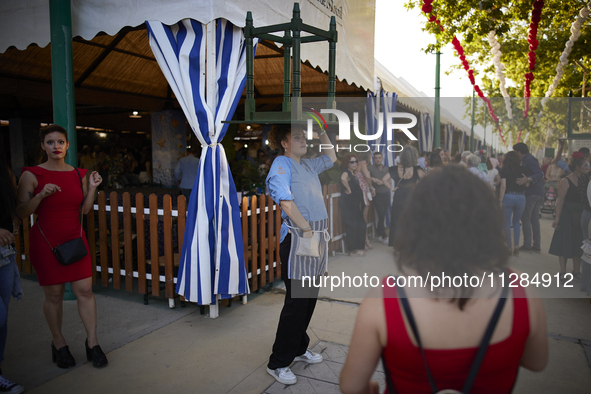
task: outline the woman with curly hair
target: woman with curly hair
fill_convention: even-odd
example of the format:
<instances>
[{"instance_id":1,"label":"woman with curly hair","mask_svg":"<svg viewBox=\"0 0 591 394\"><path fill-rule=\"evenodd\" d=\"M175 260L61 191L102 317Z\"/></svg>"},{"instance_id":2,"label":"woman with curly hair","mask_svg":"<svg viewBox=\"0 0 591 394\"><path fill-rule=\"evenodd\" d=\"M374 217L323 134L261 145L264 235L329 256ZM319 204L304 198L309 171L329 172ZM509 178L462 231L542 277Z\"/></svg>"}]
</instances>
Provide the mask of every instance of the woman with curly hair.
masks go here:
<instances>
[{"instance_id":1,"label":"woman with curly hair","mask_svg":"<svg viewBox=\"0 0 591 394\"><path fill-rule=\"evenodd\" d=\"M391 215L389 241L389 246L394 246L393 242L398 220L411 192L419 180L425 176L425 173L418 164L418 150L412 146L406 145L400 154L400 165L389 167L389 173L385 175L382 181L395 191L391 208ZM434 154L439 155L439 151ZM392 180L394 183L392 186Z\"/></svg>"},{"instance_id":2,"label":"woman with curly hair","mask_svg":"<svg viewBox=\"0 0 591 394\"><path fill-rule=\"evenodd\" d=\"M341 195L340 202L341 215L346 235L346 245L350 255L361 256L365 255L364 249L366 246L366 221L364 217L365 202L364 201L363 190L360 185L360 179L364 175L357 171L359 161L357 156L352 153L347 153L341 161L341 168L343 171L341 175L340 182Z\"/></svg>"},{"instance_id":3,"label":"woman with curly hair","mask_svg":"<svg viewBox=\"0 0 591 394\"><path fill-rule=\"evenodd\" d=\"M378 393L379 384L370 380L381 357L389 393L464 392L508 393L512 391L520 366L533 371L543 371L548 359L548 340L544 305L532 286L525 288L518 282L515 287L502 286L500 280L473 287L468 284L458 287L444 283L432 293L427 287L412 284L412 277L429 282L429 277L480 277L484 274L520 274L508 268L508 252L505 242L502 214L488 186L459 166L445 166L429 174L417 184L400 219L399 226L405 229L395 234L395 260L400 276L383 278L382 287L373 287L359 308L346 360L340 376L340 388L343 393ZM477 372L470 371L479 349L485 352ZM473 377L471 387L466 388L467 376Z\"/></svg>"},{"instance_id":4,"label":"woman with curly hair","mask_svg":"<svg viewBox=\"0 0 591 394\"><path fill-rule=\"evenodd\" d=\"M579 177L589 171L582 153L574 151L568 165L572 173L560 180L558 184L558 197L556 207L556 217L552 224L555 231L552 238L549 253L559 257L560 274L563 278L566 273L566 263L569 258L573 260L573 269L572 274L575 279L580 279L580 273L581 257L583 253L581 247L583 239L583 234L581 226L581 218L584 207L578 188Z\"/></svg>"}]
</instances>

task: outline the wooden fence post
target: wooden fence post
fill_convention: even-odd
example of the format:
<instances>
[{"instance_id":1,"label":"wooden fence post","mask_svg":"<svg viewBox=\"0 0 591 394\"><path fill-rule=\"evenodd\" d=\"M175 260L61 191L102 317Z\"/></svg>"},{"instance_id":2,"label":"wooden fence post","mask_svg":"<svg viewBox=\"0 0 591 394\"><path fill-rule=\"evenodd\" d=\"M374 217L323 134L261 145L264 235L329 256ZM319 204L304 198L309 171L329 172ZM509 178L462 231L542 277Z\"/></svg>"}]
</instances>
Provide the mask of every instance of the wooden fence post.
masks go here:
<instances>
[{"instance_id":1,"label":"wooden fence post","mask_svg":"<svg viewBox=\"0 0 591 394\"><path fill-rule=\"evenodd\" d=\"M151 281L152 295L159 296L160 292L159 275L159 256L158 233L158 202L156 194L150 194L149 199L150 236L151 262Z\"/></svg>"},{"instance_id":2,"label":"wooden fence post","mask_svg":"<svg viewBox=\"0 0 591 394\"><path fill-rule=\"evenodd\" d=\"M167 298L172 299L174 298L173 273L174 258L173 254L172 225L172 200L170 195L166 194L163 198L163 210L164 232L164 250L165 272L165 294Z\"/></svg>"},{"instance_id":3,"label":"wooden fence post","mask_svg":"<svg viewBox=\"0 0 591 394\"><path fill-rule=\"evenodd\" d=\"M137 254L138 276L138 291L142 294L146 294L146 278L145 235L144 202L144 196L141 192L135 195L136 205L136 221L137 243Z\"/></svg>"},{"instance_id":4,"label":"wooden fence post","mask_svg":"<svg viewBox=\"0 0 591 394\"><path fill-rule=\"evenodd\" d=\"M121 288L120 256L119 226L118 209L118 194L114 191L110 193L111 219L111 249L112 259L113 281L113 286L116 290Z\"/></svg>"},{"instance_id":5,"label":"wooden fence post","mask_svg":"<svg viewBox=\"0 0 591 394\"><path fill-rule=\"evenodd\" d=\"M126 291L133 291L133 249L132 226L131 201L130 194L126 191L123 195L123 211L124 233L125 278L125 287Z\"/></svg>"},{"instance_id":6,"label":"wooden fence post","mask_svg":"<svg viewBox=\"0 0 591 394\"><path fill-rule=\"evenodd\" d=\"M106 211L106 195L104 191L100 191L98 195L99 215L99 241L100 255L101 277L101 284L104 288L108 286L108 279L109 275L108 270L108 251L107 234Z\"/></svg>"}]
</instances>

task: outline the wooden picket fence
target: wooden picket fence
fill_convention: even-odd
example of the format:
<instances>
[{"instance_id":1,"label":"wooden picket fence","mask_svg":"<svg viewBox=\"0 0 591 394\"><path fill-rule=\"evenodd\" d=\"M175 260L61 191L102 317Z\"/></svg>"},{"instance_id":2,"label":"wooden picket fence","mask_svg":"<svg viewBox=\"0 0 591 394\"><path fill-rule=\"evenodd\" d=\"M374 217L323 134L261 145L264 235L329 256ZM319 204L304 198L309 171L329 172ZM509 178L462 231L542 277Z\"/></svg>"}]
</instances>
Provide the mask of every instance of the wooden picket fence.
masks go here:
<instances>
[{"instance_id":1,"label":"wooden picket fence","mask_svg":"<svg viewBox=\"0 0 591 394\"><path fill-rule=\"evenodd\" d=\"M121 195L111 191L107 204L107 194L99 191L97 201L92 212L85 216L85 230L88 241L93 270L93 284L134 292L173 299L175 294L176 281L186 222L187 201L184 196L173 197L167 194L161 195L151 194L146 198L141 192L132 197L127 191ZM281 218L281 209L268 195L241 197L241 222L243 238L244 257L251 291L255 291L281 277L279 249ZM338 185L331 184L322 188L329 219L329 232L331 236L328 251L334 253L343 247L344 236L340 217ZM16 239L17 263L22 273L29 274L33 272L29 257L29 230L36 217L32 215L23 222ZM373 209L370 209L369 223L373 221Z\"/></svg>"}]
</instances>

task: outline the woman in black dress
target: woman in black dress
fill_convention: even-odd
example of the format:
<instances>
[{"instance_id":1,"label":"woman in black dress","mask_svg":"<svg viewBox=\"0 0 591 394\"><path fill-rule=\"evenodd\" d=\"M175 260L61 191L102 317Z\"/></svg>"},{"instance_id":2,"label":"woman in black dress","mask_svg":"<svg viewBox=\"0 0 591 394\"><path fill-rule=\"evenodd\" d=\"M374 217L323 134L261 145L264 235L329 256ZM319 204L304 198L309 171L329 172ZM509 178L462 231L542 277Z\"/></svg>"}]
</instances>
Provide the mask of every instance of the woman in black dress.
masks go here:
<instances>
[{"instance_id":1,"label":"woman in black dress","mask_svg":"<svg viewBox=\"0 0 591 394\"><path fill-rule=\"evenodd\" d=\"M584 157L580 152L574 152L569 162L569 167L571 174L560 180L558 184L558 197L556 207L556 217L552 225L555 230L548 253L559 257L560 274L564 277L566 273L566 263L569 258L573 260L573 269L572 273L574 278L579 279L580 273L581 257L583 253L581 246L583 239L583 234L581 226L581 218L584 207L578 188L579 177L588 171Z\"/></svg>"},{"instance_id":2,"label":"woman in black dress","mask_svg":"<svg viewBox=\"0 0 591 394\"><path fill-rule=\"evenodd\" d=\"M355 154L349 153L342 158L341 165L342 171L340 184L341 194L340 204L341 210L341 215L346 235L346 245L350 255L361 256L365 255L364 251L366 243L366 222L364 218L363 211L365 207L363 192L360 186L359 181L355 173L358 166L358 159Z\"/></svg>"},{"instance_id":3,"label":"woman in black dress","mask_svg":"<svg viewBox=\"0 0 591 394\"><path fill-rule=\"evenodd\" d=\"M425 174L418 164L418 150L412 146L406 145L400 155L400 165L389 167L389 173L385 175L382 181L391 188L394 187L395 192L392 203L390 227L389 240L389 245L393 247L394 236L399 218L410 194L416 184ZM394 185L391 184L394 180Z\"/></svg>"}]
</instances>

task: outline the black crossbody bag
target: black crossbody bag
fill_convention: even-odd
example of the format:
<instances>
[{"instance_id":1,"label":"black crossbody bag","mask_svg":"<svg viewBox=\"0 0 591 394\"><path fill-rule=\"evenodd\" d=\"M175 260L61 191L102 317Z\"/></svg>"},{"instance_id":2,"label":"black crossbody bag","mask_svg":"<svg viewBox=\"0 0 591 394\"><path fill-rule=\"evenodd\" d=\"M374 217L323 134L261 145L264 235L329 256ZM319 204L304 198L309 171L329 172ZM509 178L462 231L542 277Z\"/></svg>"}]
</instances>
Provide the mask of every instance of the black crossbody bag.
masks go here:
<instances>
[{"instance_id":1,"label":"black crossbody bag","mask_svg":"<svg viewBox=\"0 0 591 394\"><path fill-rule=\"evenodd\" d=\"M62 266L67 266L83 259L88 253L87 249L83 241L82 234L82 204L80 210L80 225L81 223L80 237L59 245L54 248L49 242L40 227L38 222L37 225L39 230L59 262ZM77 168L75 168L79 178L82 192L83 195L83 187L80 174ZM84 202L84 194L83 196L83 204Z\"/></svg>"},{"instance_id":2,"label":"black crossbody bag","mask_svg":"<svg viewBox=\"0 0 591 394\"><path fill-rule=\"evenodd\" d=\"M470 392L488 348L492 335L497 324L505 303L509 288L503 287L502 292L479 347L479 348L461 392L453 389L447 389L439 390L435 382L429 367L414 318L403 287L398 287L399 298L418 345L424 363L432 393L445 394L466 394ZM385 362L384 356L382 353L382 362L389 394L395 394L393 382Z\"/></svg>"}]
</instances>

